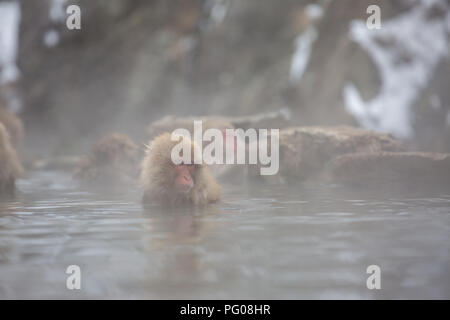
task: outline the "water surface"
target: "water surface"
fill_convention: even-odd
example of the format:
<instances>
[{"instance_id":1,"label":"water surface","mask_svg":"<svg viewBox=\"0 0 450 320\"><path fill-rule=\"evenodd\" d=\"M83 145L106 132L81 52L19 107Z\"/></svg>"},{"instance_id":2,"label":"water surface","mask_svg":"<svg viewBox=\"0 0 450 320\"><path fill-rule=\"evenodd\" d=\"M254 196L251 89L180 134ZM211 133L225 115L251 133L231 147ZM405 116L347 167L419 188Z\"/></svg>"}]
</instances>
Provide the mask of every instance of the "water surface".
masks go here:
<instances>
[{"instance_id":1,"label":"water surface","mask_svg":"<svg viewBox=\"0 0 450 320\"><path fill-rule=\"evenodd\" d=\"M436 192L429 196L363 196L350 192L343 192L339 186L290 186L258 184L224 185L223 201L204 210L163 210L155 205L145 210L141 207L138 189L114 193L84 191L67 175L59 172L39 171L30 174L18 184L20 191L16 199L0 201L0 298L74 298L227 299L270 299L327 298L336 299L360 298L365 299L388 298L450 298L450 194ZM82 290L67 290L65 269L70 265L80 265L82 276ZM369 290L366 286L366 267L374 264L381 267L381 290Z\"/></svg>"}]
</instances>

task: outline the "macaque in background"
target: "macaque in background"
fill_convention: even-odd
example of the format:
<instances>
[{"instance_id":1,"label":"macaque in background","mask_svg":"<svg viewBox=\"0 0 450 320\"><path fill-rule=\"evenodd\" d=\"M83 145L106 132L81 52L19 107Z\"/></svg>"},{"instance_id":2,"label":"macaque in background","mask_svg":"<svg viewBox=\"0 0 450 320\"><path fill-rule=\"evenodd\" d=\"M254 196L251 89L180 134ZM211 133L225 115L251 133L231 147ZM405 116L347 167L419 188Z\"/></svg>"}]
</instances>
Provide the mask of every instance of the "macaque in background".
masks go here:
<instances>
[{"instance_id":1,"label":"macaque in background","mask_svg":"<svg viewBox=\"0 0 450 320\"><path fill-rule=\"evenodd\" d=\"M187 129L191 133L191 137L193 137L194 127L194 121L202 121L202 128L204 133L208 129L217 129L221 131L226 140L226 129L234 129L233 124L226 119L222 117L216 116L212 116L190 117L179 118L172 116L167 116L159 120L151 123L147 128L148 139L151 139L163 133L167 132L172 133L175 129L182 128Z\"/></svg>"},{"instance_id":2,"label":"macaque in background","mask_svg":"<svg viewBox=\"0 0 450 320\"><path fill-rule=\"evenodd\" d=\"M450 189L450 154L446 153L418 152L393 152L377 151L379 152L345 154L337 157L329 163L323 173L323 177L327 182L336 183L350 187L354 190L376 192L380 191L389 193L395 191L405 191L409 194L416 192L448 192Z\"/></svg>"},{"instance_id":3,"label":"macaque in background","mask_svg":"<svg viewBox=\"0 0 450 320\"><path fill-rule=\"evenodd\" d=\"M11 144L16 148L23 141L24 137L24 127L22 121L14 114L0 104L0 121L5 127L9 134Z\"/></svg>"},{"instance_id":4,"label":"macaque in background","mask_svg":"<svg viewBox=\"0 0 450 320\"><path fill-rule=\"evenodd\" d=\"M233 117L217 116L180 117L176 117L172 115L167 116L159 120L153 122L148 125L147 130L148 138L152 138L164 132L171 132L175 129L180 128L184 128L191 132L192 135L195 120L203 120L203 131L210 128L215 128L223 131L227 129L235 129L239 128L245 130L252 128L255 129L281 129L289 126L291 117L291 110L284 108L276 111L274 111L254 114L246 116Z\"/></svg>"},{"instance_id":5,"label":"macaque in background","mask_svg":"<svg viewBox=\"0 0 450 320\"><path fill-rule=\"evenodd\" d=\"M167 116L159 120L151 123L147 128L147 135L150 140L163 133L171 133L175 130L181 128L188 130L193 138L194 130L194 121L202 120L202 129L203 133L209 129L217 129L221 131L225 143L223 153L225 154L226 147L230 145L232 150L236 151L236 141L226 135L226 129L234 129L233 124L224 117L216 116L207 116L178 118L173 116ZM234 174L236 170L232 170L237 166L222 164L224 165L209 165L212 174L216 177L230 177L230 173ZM202 147L204 147L211 142L204 142Z\"/></svg>"},{"instance_id":6,"label":"macaque in background","mask_svg":"<svg viewBox=\"0 0 450 320\"><path fill-rule=\"evenodd\" d=\"M81 160L77 166L74 173L74 177L86 184L95 186L108 188L113 187L120 186L120 184L134 185L138 177L138 146L127 136L120 133L113 133L102 138L94 145L86 157Z\"/></svg>"},{"instance_id":7,"label":"macaque in background","mask_svg":"<svg viewBox=\"0 0 450 320\"><path fill-rule=\"evenodd\" d=\"M172 160L171 155L173 147L183 142L185 150L191 149L191 163L193 163L194 153L198 147L187 137L181 137L179 141L171 141L171 133L164 133L151 141L142 165L141 175L140 179L144 194L143 199L144 203L156 202L165 205L188 205L190 204L200 206L219 200L221 191L220 187L210 172L208 167L203 164L183 164L176 165Z\"/></svg>"},{"instance_id":8,"label":"macaque in background","mask_svg":"<svg viewBox=\"0 0 450 320\"><path fill-rule=\"evenodd\" d=\"M21 176L23 172L23 170L18 158L15 149L11 146L9 135L4 125L0 122L0 195L9 194L13 194L15 189L15 180Z\"/></svg>"}]
</instances>

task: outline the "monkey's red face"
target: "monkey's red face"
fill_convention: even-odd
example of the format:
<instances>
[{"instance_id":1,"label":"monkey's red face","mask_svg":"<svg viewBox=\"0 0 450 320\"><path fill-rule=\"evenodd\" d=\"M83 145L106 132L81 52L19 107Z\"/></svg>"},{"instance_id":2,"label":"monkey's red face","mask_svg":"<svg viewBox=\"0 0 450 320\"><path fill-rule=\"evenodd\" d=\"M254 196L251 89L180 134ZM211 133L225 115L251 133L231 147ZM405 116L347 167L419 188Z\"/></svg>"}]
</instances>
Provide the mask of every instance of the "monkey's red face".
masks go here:
<instances>
[{"instance_id":1,"label":"monkey's red face","mask_svg":"<svg viewBox=\"0 0 450 320\"><path fill-rule=\"evenodd\" d=\"M193 177L194 175L195 167L194 165L190 165L180 164L181 165L176 165L174 169L175 171L175 179L174 183L176 191L183 194L187 193L191 190L194 185L194 181Z\"/></svg>"}]
</instances>

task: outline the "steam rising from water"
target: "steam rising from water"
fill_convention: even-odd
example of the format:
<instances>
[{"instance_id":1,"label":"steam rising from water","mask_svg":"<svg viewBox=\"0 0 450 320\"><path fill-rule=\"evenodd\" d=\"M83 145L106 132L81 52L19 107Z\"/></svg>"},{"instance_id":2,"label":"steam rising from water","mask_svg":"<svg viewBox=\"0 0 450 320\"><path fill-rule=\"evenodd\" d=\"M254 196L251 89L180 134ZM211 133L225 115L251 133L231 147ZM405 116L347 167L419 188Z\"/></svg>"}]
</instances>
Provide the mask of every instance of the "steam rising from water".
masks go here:
<instances>
[{"instance_id":1,"label":"steam rising from water","mask_svg":"<svg viewBox=\"0 0 450 320\"><path fill-rule=\"evenodd\" d=\"M291 82L299 82L302 78L305 71L308 65L312 50L312 46L318 37L318 32L315 26L312 24L302 33L296 38L295 43L295 51L292 58L290 72L290 78ZM321 6L314 4L309 4L305 9L306 15L310 17L312 21L317 20L321 18L323 14L323 10Z\"/></svg>"}]
</instances>

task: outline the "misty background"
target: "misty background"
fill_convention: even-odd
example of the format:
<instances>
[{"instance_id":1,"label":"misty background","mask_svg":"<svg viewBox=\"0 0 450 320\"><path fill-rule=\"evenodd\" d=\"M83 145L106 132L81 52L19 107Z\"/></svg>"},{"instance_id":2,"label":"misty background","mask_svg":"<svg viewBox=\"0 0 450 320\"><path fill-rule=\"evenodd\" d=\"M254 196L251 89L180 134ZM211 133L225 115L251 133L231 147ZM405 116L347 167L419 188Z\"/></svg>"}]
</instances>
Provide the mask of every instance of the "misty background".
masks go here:
<instances>
[{"instance_id":1,"label":"misty background","mask_svg":"<svg viewBox=\"0 0 450 320\"><path fill-rule=\"evenodd\" d=\"M32 0L26 1L0 0L0 95L10 109L18 113L25 122L27 148L40 157L81 153L95 140L112 131L122 131L144 144L145 125L166 115L217 115L236 116L283 109L291 110L291 125L332 125L349 124L389 133L405 141L412 150L450 152L450 61L449 56L450 22L450 3L444 0L354 1L347 0L321 1L291 0L280 1L266 0L133 0ZM81 30L67 30L65 9L70 3L81 7ZM367 7L373 3L381 7L381 29L370 30L366 27Z\"/></svg>"}]
</instances>

